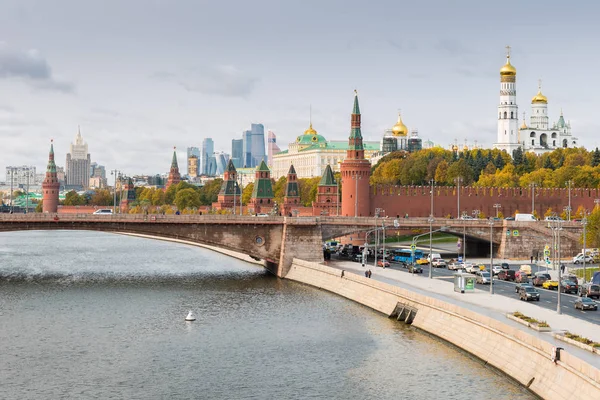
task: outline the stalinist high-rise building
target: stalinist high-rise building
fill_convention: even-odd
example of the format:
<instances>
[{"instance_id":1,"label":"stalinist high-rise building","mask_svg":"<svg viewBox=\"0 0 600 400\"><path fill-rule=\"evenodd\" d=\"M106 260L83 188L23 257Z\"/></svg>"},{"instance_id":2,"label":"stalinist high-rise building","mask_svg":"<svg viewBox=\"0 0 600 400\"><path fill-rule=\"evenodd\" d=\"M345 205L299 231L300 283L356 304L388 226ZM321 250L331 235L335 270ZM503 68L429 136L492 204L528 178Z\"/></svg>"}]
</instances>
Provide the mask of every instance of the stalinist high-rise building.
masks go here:
<instances>
[{"instance_id":1,"label":"stalinist high-rise building","mask_svg":"<svg viewBox=\"0 0 600 400\"><path fill-rule=\"evenodd\" d=\"M89 187L90 169L91 160L88 151L88 145L84 142L79 129L74 143L70 144L70 150L66 157L66 168L65 172L66 178L66 186L74 188L80 186L82 191Z\"/></svg>"}]
</instances>

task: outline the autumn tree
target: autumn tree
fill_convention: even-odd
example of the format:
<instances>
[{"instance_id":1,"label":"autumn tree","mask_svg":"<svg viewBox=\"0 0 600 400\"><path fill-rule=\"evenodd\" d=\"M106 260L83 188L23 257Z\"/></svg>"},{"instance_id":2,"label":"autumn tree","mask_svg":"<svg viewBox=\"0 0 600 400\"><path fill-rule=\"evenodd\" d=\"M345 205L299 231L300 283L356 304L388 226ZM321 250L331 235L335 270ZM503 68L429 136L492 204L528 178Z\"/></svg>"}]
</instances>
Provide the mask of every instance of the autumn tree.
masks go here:
<instances>
[{"instance_id":1,"label":"autumn tree","mask_svg":"<svg viewBox=\"0 0 600 400\"><path fill-rule=\"evenodd\" d=\"M175 198L175 204L179 210L183 210L187 209L198 208L201 204L199 192L191 188L187 188L177 191Z\"/></svg>"}]
</instances>

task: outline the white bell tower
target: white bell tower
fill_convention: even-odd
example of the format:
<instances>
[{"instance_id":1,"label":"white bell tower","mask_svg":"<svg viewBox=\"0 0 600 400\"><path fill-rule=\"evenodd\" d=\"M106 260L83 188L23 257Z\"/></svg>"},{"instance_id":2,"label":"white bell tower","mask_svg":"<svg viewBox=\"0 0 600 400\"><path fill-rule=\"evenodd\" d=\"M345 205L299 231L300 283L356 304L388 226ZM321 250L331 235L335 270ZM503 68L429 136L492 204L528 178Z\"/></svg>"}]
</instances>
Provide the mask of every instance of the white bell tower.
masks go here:
<instances>
[{"instance_id":1,"label":"white bell tower","mask_svg":"<svg viewBox=\"0 0 600 400\"><path fill-rule=\"evenodd\" d=\"M498 108L498 125L497 140L493 147L507 151L512 157L512 152L522 145L519 142L518 109L516 101L516 68L510 64L510 46L507 46L506 64L500 70L501 85L500 92L500 102Z\"/></svg>"}]
</instances>

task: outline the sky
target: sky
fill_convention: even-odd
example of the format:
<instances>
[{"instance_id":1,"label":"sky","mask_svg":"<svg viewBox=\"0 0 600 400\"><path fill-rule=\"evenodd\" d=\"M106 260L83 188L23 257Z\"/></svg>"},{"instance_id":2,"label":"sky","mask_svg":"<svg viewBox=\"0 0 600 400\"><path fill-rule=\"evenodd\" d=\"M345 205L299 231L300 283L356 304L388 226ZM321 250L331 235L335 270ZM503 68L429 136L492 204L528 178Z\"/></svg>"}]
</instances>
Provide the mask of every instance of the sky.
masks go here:
<instances>
[{"instance_id":1,"label":"sky","mask_svg":"<svg viewBox=\"0 0 600 400\"><path fill-rule=\"evenodd\" d=\"M600 2L583 2L575 4L553 1L410 0L259 0L249 1L179 0L0 0L0 169L8 165L33 165L44 172L51 138L54 142L57 164L61 167L79 126L93 161L129 174L167 173L176 146L181 172L185 172L186 147L200 147L204 137L214 138L215 149L231 153L231 139L239 139L252 123L261 123L274 132L282 150L308 127L311 107L313 127L329 140L344 140L349 136L354 89L358 90L364 140L378 140L396 121L399 109L409 129L418 129L421 138L447 147L455 141L491 147L496 137L500 69L505 62L505 45L512 46L512 63L517 69L517 98L520 112L529 112L531 99L537 93L538 79L542 79L543 93L547 96L550 119L556 121L562 109L581 145L589 149L600 145L600 121L594 117L600 103L596 96L600 69L599 29L596 18L600 11Z\"/></svg>"}]
</instances>

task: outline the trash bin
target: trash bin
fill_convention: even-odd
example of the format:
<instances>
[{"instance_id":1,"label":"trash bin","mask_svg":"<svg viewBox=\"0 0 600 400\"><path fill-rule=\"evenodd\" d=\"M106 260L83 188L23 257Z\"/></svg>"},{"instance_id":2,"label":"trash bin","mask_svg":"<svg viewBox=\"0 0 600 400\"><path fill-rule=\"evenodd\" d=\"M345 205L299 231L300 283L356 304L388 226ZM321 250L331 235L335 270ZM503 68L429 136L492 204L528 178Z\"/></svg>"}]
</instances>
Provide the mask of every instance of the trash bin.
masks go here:
<instances>
[{"instance_id":1,"label":"trash bin","mask_svg":"<svg viewBox=\"0 0 600 400\"><path fill-rule=\"evenodd\" d=\"M465 293L470 292L474 292L475 286L475 279L476 279L475 275L459 272L454 274L454 291L456 292Z\"/></svg>"}]
</instances>

